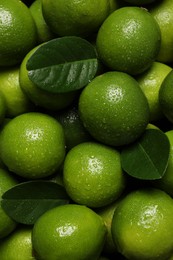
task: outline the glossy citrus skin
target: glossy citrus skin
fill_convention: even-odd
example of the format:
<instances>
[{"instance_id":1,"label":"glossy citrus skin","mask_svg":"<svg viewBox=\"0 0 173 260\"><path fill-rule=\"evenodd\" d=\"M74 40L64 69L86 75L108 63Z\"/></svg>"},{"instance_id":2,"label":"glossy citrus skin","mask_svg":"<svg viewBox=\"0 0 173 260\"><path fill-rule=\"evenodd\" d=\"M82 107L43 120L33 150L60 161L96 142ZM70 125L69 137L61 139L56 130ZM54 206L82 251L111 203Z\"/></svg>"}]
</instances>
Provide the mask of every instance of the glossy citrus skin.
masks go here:
<instances>
[{"instance_id":1,"label":"glossy citrus skin","mask_svg":"<svg viewBox=\"0 0 173 260\"><path fill-rule=\"evenodd\" d=\"M145 189L137 190L133 191L126 196L119 204L116 209L114 215L112 222L112 231L113 239L117 246L119 251L128 259L141 260L145 259L156 260L160 260L167 259L171 255L173 246L173 242L172 238L173 234L173 220L172 216L173 212L173 199L166 193L160 190L149 188Z\"/></svg>"},{"instance_id":2,"label":"glossy citrus skin","mask_svg":"<svg viewBox=\"0 0 173 260\"><path fill-rule=\"evenodd\" d=\"M5 1L7 0L1 0L0 5L0 33L1 37L0 46L0 66L12 66L20 63L28 51L34 47L37 43L37 35L34 21L31 15L27 6L20 1L16 0Z\"/></svg>"},{"instance_id":3,"label":"glossy citrus skin","mask_svg":"<svg viewBox=\"0 0 173 260\"><path fill-rule=\"evenodd\" d=\"M79 111L80 117L84 125L91 135L97 140L108 145L119 146L131 143L137 139L143 132L149 120L149 109L147 100L135 79L125 73L119 72L108 72L98 76L87 85L82 92L79 99Z\"/></svg>"},{"instance_id":4,"label":"glossy citrus skin","mask_svg":"<svg viewBox=\"0 0 173 260\"><path fill-rule=\"evenodd\" d=\"M34 248L36 252L40 259L51 260L57 259L66 260L78 260L82 259L87 260L89 259L94 260L98 259L103 246L106 233L106 229L102 218L98 215L92 210L84 206L75 204L68 204L70 205L65 205L54 208L48 211L39 218L35 224L33 228L32 239Z\"/></svg>"},{"instance_id":5,"label":"glossy citrus skin","mask_svg":"<svg viewBox=\"0 0 173 260\"><path fill-rule=\"evenodd\" d=\"M98 143L92 142L85 142L74 147L66 156L64 163L63 174L64 186L67 192L74 202L81 204L91 207L101 207L109 204L114 201L120 196L123 191L125 187L125 177L121 168L120 155L118 151L107 146Z\"/></svg>"},{"instance_id":6,"label":"glossy citrus skin","mask_svg":"<svg viewBox=\"0 0 173 260\"><path fill-rule=\"evenodd\" d=\"M45 108L49 110L55 111L63 109L69 106L73 102L75 97L76 97L76 92L64 93L59 93L57 94L48 92L44 90L40 89L30 80L28 76L28 72L26 68L26 65L28 60L37 49L38 47L42 45L38 45L38 46L31 50L25 57L22 62L20 66L19 77L19 81L21 88L23 91L27 96L36 106Z\"/></svg>"},{"instance_id":7,"label":"glossy citrus skin","mask_svg":"<svg viewBox=\"0 0 173 260\"><path fill-rule=\"evenodd\" d=\"M28 112L34 109L34 105L33 104L21 89L19 82L19 67L13 67L11 68L4 68L6 69L0 71L0 94L1 92L4 97L6 106L6 111L5 113L7 118L12 118L18 115L23 113Z\"/></svg>"},{"instance_id":8,"label":"glossy citrus skin","mask_svg":"<svg viewBox=\"0 0 173 260\"><path fill-rule=\"evenodd\" d=\"M48 26L45 21L42 12L42 0L35 0L31 5L29 8L32 16L35 22L36 27L37 31L38 44L39 43L40 43L48 41L55 37L55 35L53 34Z\"/></svg>"},{"instance_id":9,"label":"glossy citrus skin","mask_svg":"<svg viewBox=\"0 0 173 260\"><path fill-rule=\"evenodd\" d=\"M173 71L171 70L162 83L161 88L160 86L159 97L160 106L164 115L168 118L169 121L173 123L173 92L172 90L173 86L172 81L173 83Z\"/></svg>"},{"instance_id":10,"label":"glossy citrus skin","mask_svg":"<svg viewBox=\"0 0 173 260\"><path fill-rule=\"evenodd\" d=\"M99 27L105 19L109 15L110 9L110 5L108 0L94 0L96 1L88 0L55 0L57 1L52 0L48 1L46 0L42 0L43 15L46 22L53 32L54 32L60 36L72 35L81 36L87 36L97 31Z\"/></svg>"},{"instance_id":11,"label":"glossy citrus skin","mask_svg":"<svg viewBox=\"0 0 173 260\"><path fill-rule=\"evenodd\" d=\"M64 133L62 127L58 122L58 121L48 115L40 113L34 112L30 112L18 116L12 119L3 129L0 136L0 150L1 158L5 165L13 172L23 177L32 179L37 178L43 178L52 174L59 168L64 158L65 154L65 142Z\"/></svg>"},{"instance_id":12,"label":"glossy citrus skin","mask_svg":"<svg viewBox=\"0 0 173 260\"><path fill-rule=\"evenodd\" d=\"M148 121L152 122L156 121L162 118L163 116L162 109L161 111L159 100L159 93L160 87L163 81L168 74L172 69L171 67L163 63L157 62L153 62L152 66L145 72L136 77L136 78L138 82L148 101L149 106L150 110L150 120Z\"/></svg>"},{"instance_id":13,"label":"glossy citrus skin","mask_svg":"<svg viewBox=\"0 0 173 260\"><path fill-rule=\"evenodd\" d=\"M173 61L173 1L171 0L166 0L162 1L156 1L155 5L149 7L149 11L154 18L157 22L160 28L161 34L161 44L159 52L157 58L158 61L165 63L169 63Z\"/></svg>"},{"instance_id":14,"label":"glossy citrus skin","mask_svg":"<svg viewBox=\"0 0 173 260\"><path fill-rule=\"evenodd\" d=\"M126 72L132 75L136 75L143 72L150 67L152 63L157 56L159 51L161 38L160 29L158 25L149 12L146 11L146 9L137 7L123 7L118 9L114 12L104 21L99 30L97 36L96 44L99 56L103 63L104 63L112 70L116 70Z\"/></svg>"},{"instance_id":15,"label":"glossy citrus skin","mask_svg":"<svg viewBox=\"0 0 173 260\"><path fill-rule=\"evenodd\" d=\"M0 206L0 238L3 238L10 234L13 230L14 231L17 225L17 223L6 214L1 205ZM9 172L6 170L1 168L0 171L0 199L4 193L9 189L16 185L18 183L14 176Z\"/></svg>"},{"instance_id":16,"label":"glossy citrus skin","mask_svg":"<svg viewBox=\"0 0 173 260\"><path fill-rule=\"evenodd\" d=\"M11 234L2 241L0 241L0 259L3 260L11 259L16 260L23 259L28 260L32 260L36 259L33 254L32 242L31 238L32 228L27 226L23 226L18 228Z\"/></svg>"}]
</instances>

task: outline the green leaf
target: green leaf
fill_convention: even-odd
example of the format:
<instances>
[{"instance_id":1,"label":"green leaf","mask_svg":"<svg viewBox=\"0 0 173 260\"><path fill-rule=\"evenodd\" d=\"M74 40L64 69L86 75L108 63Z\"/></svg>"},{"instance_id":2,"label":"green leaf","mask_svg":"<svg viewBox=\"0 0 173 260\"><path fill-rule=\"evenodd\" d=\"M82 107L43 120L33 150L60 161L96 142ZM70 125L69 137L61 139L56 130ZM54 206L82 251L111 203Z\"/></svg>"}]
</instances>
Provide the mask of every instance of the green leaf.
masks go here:
<instances>
[{"instance_id":1,"label":"green leaf","mask_svg":"<svg viewBox=\"0 0 173 260\"><path fill-rule=\"evenodd\" d=\"M7 191L3 194L1 203L2 207L6 213L6 214L19 223L30 225L34 224L37 219L45 212L50 209L57 206L69 203L69 198L66 193L64 188L62 186L50 181L30 181L22 183L15 186Z\"/></svg>"},{"instance_id":2,"label":"green leaf","mask_svg":"<svg viewBox=\"0 0 173 260\"><path fill-rule=\"evenodd\" d=\"M93 45L86 40L76 36L66 36L51 40L39 46L39 47L28 60L26 66L28 71L28 75L31 81L36 84L38 88L54 93L61 93L74 91L82 88L88 84L92 80L96 74L98 66L97 54Z\"/></svg>"},{"instance_id":3,"label":"green leaf","mask_svg":"<svg viewBox=\"0 0 173 260\"><path fill-rule=\"evenodd\" d=\"M144 133L139 140L123 149L121 153L121 161L123 170L130 175L136 178L146 180L153 180L162 178L166 170L168 163L170 147L169 141L167 137L161 130L153 129L147 129Z\"/></svg>"}]
</instances>

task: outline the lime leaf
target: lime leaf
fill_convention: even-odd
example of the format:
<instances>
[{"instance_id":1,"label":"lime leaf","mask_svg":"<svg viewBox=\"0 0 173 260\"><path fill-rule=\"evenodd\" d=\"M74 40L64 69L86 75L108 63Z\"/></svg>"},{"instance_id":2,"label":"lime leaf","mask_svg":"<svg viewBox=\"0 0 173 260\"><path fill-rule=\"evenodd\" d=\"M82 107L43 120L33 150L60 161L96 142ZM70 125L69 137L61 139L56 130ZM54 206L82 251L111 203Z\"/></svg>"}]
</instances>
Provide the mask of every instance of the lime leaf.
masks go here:
<instances>
[{"instance_id":1,"label":"lime leaf","mask_svg":"<svg viewBox=\"0 0 173 260\"><path fill-rule=\"evenodd\" d=\"M127 173L133 177L140 179L146 180L150 180L161 179L165 172L168 164L170 145L169 141L167 137L161 130L153 129L147 129L141 137L141 138L132 144L123 149L121 153L121 161L123 170Z\"/></svg>"},{"instance_id":2,"label":"lime leaf","mask_svg":"<svg viewBox=\"0 0 173 260\"><path fill-rule=\"evenodd\" d=\"M96 74L98 66L97 54L93 45L86 40L82 38L75 36L66 36L64 37L56 38L45 43L39 46L33 54L28 60L26 66L28 71L28 75L31 81L36 84L38 88L54 93L61 93L74 91L82 88L88 84L92 80Z\"/></svg>"},{"instance_id":3,"label":"lime leaf","mask_svg":"<svg viewBox=\"0 0 173 260\"><path fill-rule=\"evenodd\" d=\"M7 215L19 223L30 225L34 224L37 219L45 212L50 209L57 206L69 203L69 198L66 193L64 188L62 186L50 181L30 181L22 183L15 186L4 193L2 197L1 205Z\"/></svg>"}]
</instances>

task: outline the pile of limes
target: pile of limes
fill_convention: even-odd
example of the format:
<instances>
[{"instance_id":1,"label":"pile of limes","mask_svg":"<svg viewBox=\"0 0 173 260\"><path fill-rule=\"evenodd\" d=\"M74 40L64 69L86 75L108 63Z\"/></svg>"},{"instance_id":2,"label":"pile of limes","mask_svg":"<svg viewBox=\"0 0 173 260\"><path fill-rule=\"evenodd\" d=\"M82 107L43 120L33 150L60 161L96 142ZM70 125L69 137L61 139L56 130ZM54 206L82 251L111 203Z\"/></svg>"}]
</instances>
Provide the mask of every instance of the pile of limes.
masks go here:
<instances>
[{"instance_id":1,"label":"pile of limes","mask_svg":"<svg viewBox=\"0 0 173 260\"><path fill-rule=\"evenodd\" d=\"M31 259L54 260L98 260L119 259L142 260L173 260L173 92L173 0L33 0L29 1L13 0L0 0L0 195L1 199L0 210L0 260L27 260ZM132 146L142 137L147 129L156 129L164 134L170 145L168 161L163 175L156 180L143 180L130 176L122 167L121 151ZM41 72L39 60L35 59L34 70L38 72L36 78L31 77L34 73L27 63L37 51L53 40L68 39L66 55L55 50L49 57L50 50L39 52L38 58L44 60ZM88 58L88 49L79 49L79 58L81 53L85 55L85 66L79 71L74 71L81 62L80 58L72 65L76 54L70 51L69 38L85 40L93 49L97 58ZM62 203L61 192L57 190L59 205L54 204L55 197L50 190L51 201L44 192L39 191L39 180L48 183L53 182L63 189L69 199L68 203ZM64 87L65 91L54 91L51 81L63 82L65 75L66 65L73 69L73 73L67 75L69 87L76 72L79 77L73 90ZM86 69L92 59L97 59L97 70L94 77L90 78L85 86L75 88L87 71L88 75L93 68ZM28 190L28 202L22 191L16 195L15 188L27 183L32 184L38 182L39 199L34 197L36 191ZM32 223L32 216L37 215L36 198L39 205L51 205ZM15 220L16 215L20 221L24 204L27 217L31 224ZM3 196L13 189L13 195ZM152 143L147 146L154 152ZM59 57L57 63L55 58L52 63L53 56ZM16 201L20 202L20 208L16 206ZM36 83L42 79L42 86ZM61 74L57 76L60 66ZM51 85L45 88L44 83ZM77 46L72 46L74 51Z\"/></svg>"}]
</instances>

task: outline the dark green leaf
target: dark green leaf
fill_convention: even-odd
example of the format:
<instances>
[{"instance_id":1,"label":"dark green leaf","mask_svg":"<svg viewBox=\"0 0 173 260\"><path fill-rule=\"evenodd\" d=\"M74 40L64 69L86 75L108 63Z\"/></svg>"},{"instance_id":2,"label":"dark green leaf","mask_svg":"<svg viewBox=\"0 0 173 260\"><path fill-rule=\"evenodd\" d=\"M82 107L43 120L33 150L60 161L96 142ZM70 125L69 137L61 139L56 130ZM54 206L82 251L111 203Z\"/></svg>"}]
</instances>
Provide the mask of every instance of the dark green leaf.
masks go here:
<instances>
[{"instance_id":1,"label":"dark green leaf","mask_svg":"<svg viewBox=\"0 0 173 260\"><path fill-rule=\"evenodd\" d=\"M121 155L121 161L123 170L133 177L145 180L153 180L162 178L166 170L168 163L170 147L169 141L166 135L162 131L154 129L147 129L144 133L139 140L132 144L122 150Z\"/></svg>"},{"instance_id":2,"label":"dark green leaf","mask_svg":"<svg viewBox=\"0 0 173 260\"><path fill-rule=\"evenodd\" d=\"M31 81L39 88L50 92L57 93L69 92L83 88L86 85L93 79L96 74L98 66L98 62L96 52L94 46L86 40L76 36L66 36L51 40L39 46L39 47L28 60L27 65L28 75Z\"/></svg>"},{"instance_id":3,"label":"dark green leaf","mask_svg":"<svg viewBox=\"0 0 173 260\"><path fill-rule=\"evenodd\" d=\"M1 203L2 207L7 214L18 223L27 224L29 225L34 224L37 219L46 211L54 207L65 204L69 203L69 198L66 193L64 188L62 186L50 181L30 181L22 183L15 186L7 191L3 194Z\"/></svg>"}]
</instances>

